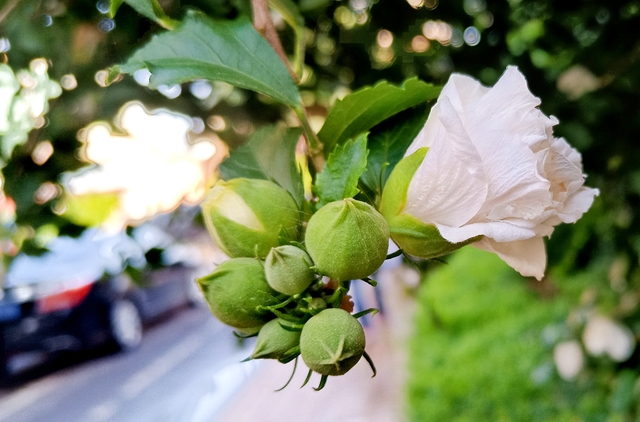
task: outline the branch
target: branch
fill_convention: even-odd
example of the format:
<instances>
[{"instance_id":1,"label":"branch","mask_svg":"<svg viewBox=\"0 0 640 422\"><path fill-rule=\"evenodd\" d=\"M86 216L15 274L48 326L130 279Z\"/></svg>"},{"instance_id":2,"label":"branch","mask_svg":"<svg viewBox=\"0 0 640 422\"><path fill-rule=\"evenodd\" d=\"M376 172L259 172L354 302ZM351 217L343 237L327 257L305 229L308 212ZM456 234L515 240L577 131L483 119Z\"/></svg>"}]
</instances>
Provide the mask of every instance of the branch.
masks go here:
<instances>
[{"instance_id":1,"label":"branch","mask_svg":"<svg viewBox=\"0 0 640 422\"><path fill-rule=\"evenodd\" d=\"M636 62L640 59L640 42L638 42L626 56L616 61L604 75L600 78L601 82L601 88L606 86L613 82L616 78L626 71Z\"/></svg>"},{"instance_id":2,"label":"branch","mask_svg":"<svg viewBox=\"0 0 640 422\"><path fill-rule=\"evenodd\" d=\"M269 11L268 0L252 0L253 16L253 24L255 28L269 43L285 65L296 84L298 84L300 80L298 75L292 68L285 53L274 25ZM323 145L311 127L304 109L301 103L299 106L293 108L300 122L307 145L307 153L311 158L316 171L321 171L324 166L324 156L322 153Z\"/></svg>"},{"instance_id":3,"label":"branch","mask_svg":"<svg viewBox=\"0 0 640 422\"><path fill-rule=\"evenodd\" d=\"M17 5L20 1L21 0L9 0L0 11L0 23L2 23L11 12Z\"/></svg>"},{"instance_id":4,"label":"branch","mask_svg":"<svg viewBox=\"0 0 640 422\"><path fill-rule=\"evenodd\" d=\"M292 77L297 84L300 80L296 72L292 69L281 43L270 14L267 0L252 0L253 16L253 24L255 28L269 43L281 59Z\"/></svg>"}]
</instances>

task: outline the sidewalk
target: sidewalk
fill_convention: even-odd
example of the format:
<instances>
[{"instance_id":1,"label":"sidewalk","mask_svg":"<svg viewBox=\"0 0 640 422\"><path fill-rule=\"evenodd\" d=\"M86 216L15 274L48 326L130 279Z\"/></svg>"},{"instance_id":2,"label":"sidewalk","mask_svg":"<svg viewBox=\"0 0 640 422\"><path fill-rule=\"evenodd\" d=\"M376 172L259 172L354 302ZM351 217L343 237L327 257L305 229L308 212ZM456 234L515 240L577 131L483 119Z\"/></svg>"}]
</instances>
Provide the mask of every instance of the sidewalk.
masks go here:
<instances>
[{"instance_id":1,"label":"sidewalk","mask_svg":"<svg viewBox=\"0 0 640 422\"><path fill-rule=\"evenodd\" d=\"M364 358L349 372L343 376L329 378L324 389L318 392L311 389L319 384L320 376L316 373L304 388L300 388L307 374L307 369L300 358L295 377L287 388L279 392L273 391L282 387L288 379L294 364L283 365L273 361L265 361L250 379L235 394L221 410L214 422L232 422L245 421L278 422L298 421L313 422L338 421L345 422L404 422L406 366L406 342L411 324L415 300L406 294L407 284L413 284L416 274L409 273L404 266L389 270L385 270L378 275L379 286L375 289L381 289L385 314L376 314L365 328L367 343L366 349L376 365L378 375L371 379L372 371ZM366 291L372 298L372 288ZM364 298L370 303L371 298Z\"/></svg>"}]
</instances>

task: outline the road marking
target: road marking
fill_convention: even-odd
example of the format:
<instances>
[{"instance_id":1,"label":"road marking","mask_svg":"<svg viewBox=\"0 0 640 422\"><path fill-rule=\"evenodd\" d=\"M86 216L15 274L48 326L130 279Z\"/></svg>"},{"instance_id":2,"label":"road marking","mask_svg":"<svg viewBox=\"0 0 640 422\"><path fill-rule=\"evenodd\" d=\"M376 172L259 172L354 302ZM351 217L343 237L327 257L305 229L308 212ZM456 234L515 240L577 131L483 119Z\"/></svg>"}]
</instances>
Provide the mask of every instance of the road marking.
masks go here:
<instances>
[{"instance_id":1,"label":"road marking","mask_svg":"<svg viewBox=\"0 0 640 422\"><path fill-rule=\"evenodd\" d=\"M215 420L216 415L236 392L240 390L256 371L264 363L261 361L252 360L247 362L237 362L226 365L216 371L213 376L214 385L214 389L200 397L194 409L193 413L189 418L189 422L205 422ZM246 355L246 348L232 355L235 357L242 355Z\"/></svg>"},{"instance_id":2,"label":"road marking","mask_svg":"<svg viewBox=\"0 0 640 422\"><path fill-rule=\"evenodd\" d=\"M0 400L0 409L3 409L0 413L0 421L9 421L14 414L30 406L35 402L53 390L58 386L59 382L58 377L52 377L44 380L29 384L21 388L17 391L13 393L8 397Z\"/></svg>"},{"instance_id":3,"label":"road marking","mask_svg":"<svg viewBox=\"0 0 640 422\"><path fill-rule=\"evenodd\" d=\"M112 418L112 416L116 414L119 408L118 403L114 400L104 402L92 407L89 412L87 419L84 420L87 422L103 422L107 421Z\"/></svg>"},{"instance_id":4,"label":"road marking","mask_svg":"<svg viewBox=\"0 0 640 422\"><path fill-rule=\"evenodd\" d=\"M172 348L138 372L132 377L122 386L121 391L123 398L128 400L134 398L180 364L184 360L196 351L203 343L203 335L196 333L180 341L180 343Z\"/></svg>"}]
</instances>

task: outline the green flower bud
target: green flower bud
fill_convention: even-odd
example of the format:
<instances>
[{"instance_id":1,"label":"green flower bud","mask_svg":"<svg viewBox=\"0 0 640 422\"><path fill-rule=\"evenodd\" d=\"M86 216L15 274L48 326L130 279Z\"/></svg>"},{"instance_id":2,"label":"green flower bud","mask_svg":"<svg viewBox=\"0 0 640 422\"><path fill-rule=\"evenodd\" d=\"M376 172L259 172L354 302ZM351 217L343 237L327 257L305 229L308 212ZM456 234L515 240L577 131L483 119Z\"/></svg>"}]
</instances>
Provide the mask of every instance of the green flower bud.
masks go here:
<instances>
[{"instance_id":1,"label":"green flower bud","mask_svg":"<svg viewBox=\"0 0 640 422\"><path fill-rule=\"evenodd\" d=\"M247 334L255 334L261 326L272 318L271 314L267 311L259 309L260 306L271 306L279 303L278 293L271 289L265 279L263 264L258 260L250 258L235 258L222 263L210 274L197 280L209 305L211 312L222 322Z\"/></svg>"},{"instance_id":2,"label":"green flower bud","mask_svg":"<svg viewBox=\"0 0 640 422\"><path fill-rule=\"evenodd\" d=\"M267 257L265 263L265 273L268 284L276 291L292 296L301 293L310 286L315 276L315 272L310 268L313 264L308 254L303 250L297 247L289 245L272 248Z\"/></svg>"},{"instance_id":3,"label":"green flower bud","mask_svg":"<svg viewBox=\"0 0 640 422\"><path fill-rule=\"evenodd\" d=\"M363 202L348 198L327 204L315 213L308 222L305 240L307 249L319 272L339 281L359 279L369 276L379 268L386 258L388 248L389 228L383 217L371 206Z\"/></svg>"},{"instance_id":4,"label":"green flower bud","mask_svg":"<svg viewBox=\"0 0 640 422\"><path fill-rule=\"evenodd\" d=\"M473 238L463 242L454 244L444 239L434 225L425 223L413 216L403 212L406 202L408 187L415 173L427 154L429 148L420 148L411 155L404 158L395 166L388 179L383 190L380 206L380 212L388 223L392 240L406 253L421 258L433 258L448 254L462 247L479 239Z\"/></svg>"},{"instance_id":5,"label":"green flower bud","mask_svg":"<svg viewBox=\"0 0 640 422\"><path fill-rule=\"evenodd\" d=\"M364 353L366 340L363 328L356 318L341 308L331 308L322 311L308 320L301 331L300 346L301 355L306 365L312 370L323 375L342 375L349 371L360 359Z\"/></svg>"},{"instance_id":6,"label":"green flower bud","mask_svg":"<svg viewBox=\"0 0 640 422\"><path fill-rule=\"evenodd\" d=\"M299 223L299 211L293 199L284 189L272 182L264 180L237 178L227 182L219 181L211 190L201 205L205 222L209 231L217 246L230 257L266 257L271 248L279 245L279 235L283 227L293 239L297 238Z\"/></svg>"},{"instance_id":7,"label":"green flower bud","mask_svg":"<svg viewBox=\"0 0 640 422\"><path fill-rule=\"evenodd\" d=\"M327 308L327 303L324 299L320 298L312 298L309 303L308 308L314 312L318 312L323 310Z\"/></svg>"},{"instance_id":8,"label":"green flower bud","mask_svg":"<svg viewBox=\"0 0 640 422\"><path fill-rule=\"evenodd\" d=\"M279 359L286 357L286 353L291 351L291 349L299 345L301 335L300 331L290 331L282 327L278 319L274 319L266 323L260 330L254 350L251 356L252 359Z\"/></svg>"}]
</instances>

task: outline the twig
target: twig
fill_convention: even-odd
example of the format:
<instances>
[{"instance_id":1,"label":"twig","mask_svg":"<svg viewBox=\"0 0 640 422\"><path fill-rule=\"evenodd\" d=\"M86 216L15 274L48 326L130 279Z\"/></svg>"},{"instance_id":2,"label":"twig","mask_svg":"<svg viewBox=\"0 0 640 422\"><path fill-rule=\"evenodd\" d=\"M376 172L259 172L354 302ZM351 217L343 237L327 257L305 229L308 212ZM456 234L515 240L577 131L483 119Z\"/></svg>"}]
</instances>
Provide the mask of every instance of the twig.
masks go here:
<instances>
[{"instance_id":1,"label":"twig","mask_svg":"<svg viewBox=\"0 0 640 422\"><path fill-rule=\"evenodd\" d=\"M252 0L253 16L253 24L256 30L262 34L272 47L281 59L297 85L299 78L295 71L292 69L281 43L270 14L267 0Z\"/></svg>"},{"instance_id":2,"label":"twig","mask_svg":"<svg viewBox=\"0 0 640 422\"><path fill-rule=\"evenodd\" d=\"M268 0L252 0L253 16L253 24L256 30L262 34L269 43L285 65L290 74L296 83L299 83L299 77L292 68L285 53L274 25L269 12ZM303 133L307 146L307 153L310 157L317 172L321 171L324 165L323 145L311 127L304 107L300 104L293 109L300 122Z\"/></svg>"},{"instance_id":3,"label":"twig","mask_svg":"<svg viewBox=\"0 0 640 422\"><path fill-rule=\"evenodd\" d=\"M20 1L21 0L9 0L0 11L0 23L2 23L11 12L17 5Z\"/></svg>"},{"instance_id":4,"label":"twig","mask_svg":"<svg viewBox=\"0 0 640 422\"><path fill-rule=\"evenodd\" d=\"M640 59L640 42L638 42L626 56L619 60L614 63L607 72L600 78L601 84L600 88L604 87L608 85L613 82L616 78L626 71L636 62Z\"/></svg>"}]
</instances>

